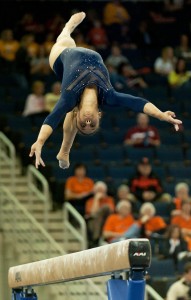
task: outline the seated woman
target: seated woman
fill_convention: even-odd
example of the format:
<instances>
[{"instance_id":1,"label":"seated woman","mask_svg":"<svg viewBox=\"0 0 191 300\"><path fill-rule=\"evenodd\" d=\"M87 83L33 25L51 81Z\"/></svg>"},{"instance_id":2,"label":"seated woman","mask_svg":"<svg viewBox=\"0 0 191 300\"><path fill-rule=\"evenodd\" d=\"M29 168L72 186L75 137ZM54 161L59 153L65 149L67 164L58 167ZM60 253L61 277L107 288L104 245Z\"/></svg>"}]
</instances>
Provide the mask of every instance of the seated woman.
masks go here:
<instances>
[{"instance_id":1,"label":"seated woman","mask_svg":"<svg viewBox=\"0 0 191 300\"><path fill-rule=\"evenodd\" d=\"M142 235L147 238L149 238L156 235L153 234L163 234L167 226L163 218L159 216L155 215L156 214L156 210L153 204L148 202L143 204L140 209L140 217L139 221L141 226L142 226Z\"/></svg>"},{"instance_id":2,"label":"seated woman","mask_svg":"<svg viewBox=\"0 0 191 300\"><path fill-rule=\"evenodd\" d=\"M186 87L190 87L191 89L190 77L191 79L191 72L187 71L186 66L186 62L184 58L179 58L176 64L175 70L170 72L168 76L168 82L171 88L176 89L174 88Z\"/></svg>"},{"instance_id":3,"label":"seated woman","mask_svg":"<svg viewBox=\"0 0 191 300\"><path fill-rule=\"evenodd\" d=\"M181 228L177 225L170 225L166 232L164 242L163 240L162 247L160 247L160 254L165 258L172 258L174 261L176 269L177 267L178 260L180 260L186 257L188 253L188 245L186 241L184 239L182 235Z\"/></svg>"},{"instance_id":4,"label":"seated woman","mask_svg":"<svg viewBox=\"0 0 191 300\"><path fill-rule=\"evenodd\" d=\"M130 202L126 200L122 200L117 204L116 209L116 213L112 214L107 218L103 228L103 232L102 233L103 237L107 242L111 243L130 238L134 238L139 236L140 229L139 225L134 218L131 211L132 210Z\"/></svg>"}]
</instances>

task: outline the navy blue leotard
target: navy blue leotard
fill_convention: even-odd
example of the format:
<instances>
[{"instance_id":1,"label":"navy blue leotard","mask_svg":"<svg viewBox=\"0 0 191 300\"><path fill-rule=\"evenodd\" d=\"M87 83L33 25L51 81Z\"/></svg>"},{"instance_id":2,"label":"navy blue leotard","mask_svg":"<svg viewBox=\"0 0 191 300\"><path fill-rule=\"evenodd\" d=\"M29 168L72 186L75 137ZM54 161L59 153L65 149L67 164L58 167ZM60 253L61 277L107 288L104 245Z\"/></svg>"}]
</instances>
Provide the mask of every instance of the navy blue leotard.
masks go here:
<instances>
[{"instance_id":1,"label":"navy blue leotard","mask_svg":"<svg viewBox=\"0 0 191 300\"><path fill-rule=\"evenodd\" d=\"M126 107L136 112L143 112L144 105L149 101L142 98L132 96L128 94L120 93L115 91L110 82L109 75L106 66L105 66L101 56L96 52L85 48L77 47L75 48L67 48L59 55L54 64L53 69L57 76L62 82L61 96L54 109L47 117L43 123L52 127L52 129L56 128L65 115L67 113L73 110L73 108L79 104L81 95L85 87L92 85L96 85L98 90L98 102L99 106L103 105L116 106L121 106Z\"/></svg>"}]
</instances>

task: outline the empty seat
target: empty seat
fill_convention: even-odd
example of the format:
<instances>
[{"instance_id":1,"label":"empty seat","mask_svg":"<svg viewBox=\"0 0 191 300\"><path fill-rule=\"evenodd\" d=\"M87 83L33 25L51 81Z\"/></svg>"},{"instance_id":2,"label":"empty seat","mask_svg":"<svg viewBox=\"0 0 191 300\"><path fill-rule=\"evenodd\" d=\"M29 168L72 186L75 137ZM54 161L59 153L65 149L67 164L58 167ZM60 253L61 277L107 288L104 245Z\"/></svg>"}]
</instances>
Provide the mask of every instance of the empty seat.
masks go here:
<instances>
[{"instance_id":1,"label":"empty seat","mask_svg":"<svg viewBox=\"0 0 191 300\"><path fill-rule=\"evenodd\" d=\"M176 147L165 146L163 145L156 149L157 153L157 158L162 162L174 162L183 161L184 158L182 148L180 146Z\"/></svg>"},{"instance_id":2,"label":"empty seat","mask_svg":"<svg viewBox=\"0 0 191 300\"><path fill-rule=\"evenodd\" d=\"M153 257L151 263L151 264L149 271L149 275L152 277L159 278L170 277L168 278L174 277L175 270L174 265L174 263L172 259L166 259L160 260L156 258Z\"/></svg>"},{"instance_id":3,"label":"empty seat","mask_svg":"<svg viewBox=\"0 0 191 300\"><path fill-rule=\"evenodd\" d=\"M116 162L123 162L124 158L124 152L122 147L118 146L111 146L111 147L103 149L101 149L97 148L98 154L98 158L104 163L105 161Z\"/></svg>"},{"instance_id":4,"label":"empty seat","mask_svg":"<svg viewBox=\"0 0 191 300\"><path fill-rule=\"evenodd\" d=\"M108 175L114 179L119 179L123 180L124 179L128 180L130 176L131 177L134 173L135 171L135 167L133 166L123 166L119 167L115 166L116 167L109 166L108 169Z\"/></svg>"},{"instance_id":5,"label":"empty seat","mask_svg":"<svg viewBox=\"0 0 191 300\"><path fill-rule=\"evenodd\" d=\"M138 162L141 158L146 157L152 160L155 156L155 153L153 148L140 148L126 147L126 150L127 158L135 162Z\"/></svg>"},{"instance_id":6,"label":"empty seat","mask_svg":"<svg viewBox=\"0 0 191 300\"><path fill-rule=\"evenodd\" d=\"M114 145L112 144L117 144L122 145L124 140L124 132L122 131L118 132L108 131L110 132L106 131L103 131L101 132L102 136L103 142L109 144L110 146L110 144Z\"/></svg>"}]
</instances>

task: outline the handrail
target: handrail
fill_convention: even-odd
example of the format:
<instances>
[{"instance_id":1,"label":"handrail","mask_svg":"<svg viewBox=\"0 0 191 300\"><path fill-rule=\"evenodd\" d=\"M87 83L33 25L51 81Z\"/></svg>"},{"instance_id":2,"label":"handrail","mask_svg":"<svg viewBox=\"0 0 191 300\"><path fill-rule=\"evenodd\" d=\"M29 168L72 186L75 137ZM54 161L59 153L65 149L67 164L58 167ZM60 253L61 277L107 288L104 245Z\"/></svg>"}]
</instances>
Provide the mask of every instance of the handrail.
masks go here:
<instances>
[{"instance_id":1,"label":"handrail","mask_svg":"<svg viewBox=\"0 0 191 300\"><path fill-rule=\"evenodd\" d=\"M44 228L32 215L18 200L5 186L1 186L3 187L0 187L0 194L2 193L10 199L8 200L11 200L19 210L23 212L23 213L27 218L35 227L35 228L39 230L42 234L54 247L57 250L61 253L64 254L65 252L62 247L59 246L59 245ZM11 230L13 230L13 233L16 229L15 227ZM1 222L3 218L0 219L0 223L2 226ZM1 226L0 226L1 229L3 227ZM13 213L14 215L14 212Z\"/></svg>"},{"instance_id":2,"label":"handrail","mask_svg":"<svg viewBox=\"0 0 191 300\"><path fill-rule=\"evenodd\" d=\"M44 206L43 213L44 213L43 218L43 223L45 228L47 229L48 225L48 213L50 205L50 196L49 185L46 179L33 165L29 165L27 169L27 182L28 192L29 202L31 203L31 207L33 207L33 197L31 196L35 195L38 200L42 201L42 202ZM41 190L38 186L37 182L39 182L41 186Z\"/></svg>"},{"instance_id":3,"label":"handrail","mask_svg":"<svg viewBox=\"0 0 191 300\"><path fill-rule=\"evenodd\" d=\"M146 292L155 300L163 300L165 299L161 297L150 285L146 284Z\"/></svg>"},{"instance_id":4,"label":"handrail","mask_svg":"<svg viewBox=\"0 0 191 300\"><path fill-rule=\"evenodd\" d=\"M0 167L1 169L1 164L2 162L6 162L10 167L9 173L10 177L10 187L13 189L15 186L15 179L16 161L16 152L15 147L13 144L7 137L3 132L0 132L0 156L1 154L0 161Z\"/></svg>"},{"instance_id":5,"label":"handrail","mask_svg":"<svg viewBox=\"0 0 191 300\"><path fill-rule=\"evenodd\" d=\"M43 259L48 258L52 256L66 254L62 247L58 244L44 228L30 213L6 187L2 186L0 188L0 229L5 230L9 225L10 231L5 234L7 240L9 235L11 236L12 246L14 241L15 250L17 246L20 251L32 256L33 258L36 254L41 255ZM91 286L90 293L94 292L98 295L100 300L105 300L107 298L104 292L90 279L86 279L88 286ZM66 296L73 295L76 288L71 284L61 285L57 288L58 292ZM28 226L25 228L23 228L23 224L19 221L23 219L28 222ZM86 288L86 293L84 296L88 298L89 293ZM35 242L40 242L40 246ZM26 259L31 261L31 257ZM24 250L22 248L24 242ZM19 242L22 238L22 243ZM45 247L41 247L44 245L45 243ZM36 258L40 260L40 257ZM14 260L14 264L16 263Z\"/></svg>"},{"instance_id":6,"label":"handrail","mask_svg":"<svg viewBox=\"0 0 191 300\"><path fill-rule=\"evenodd\" d=\"M87 249L87 230L86 223L84 219L79 213L69 202L65 202L64 206L63 207L63 228L64 230L67 228L73 237L77 239L79 242L81 246L80 250L84 250ZM71 215L80 226L79 225L79 230L75 230L77 229L70 223L69 219L69 215ZM64 244L67 245L68 241L68 239L65 234L63 234L64 238Z\"/></svg>"}]
</instances>

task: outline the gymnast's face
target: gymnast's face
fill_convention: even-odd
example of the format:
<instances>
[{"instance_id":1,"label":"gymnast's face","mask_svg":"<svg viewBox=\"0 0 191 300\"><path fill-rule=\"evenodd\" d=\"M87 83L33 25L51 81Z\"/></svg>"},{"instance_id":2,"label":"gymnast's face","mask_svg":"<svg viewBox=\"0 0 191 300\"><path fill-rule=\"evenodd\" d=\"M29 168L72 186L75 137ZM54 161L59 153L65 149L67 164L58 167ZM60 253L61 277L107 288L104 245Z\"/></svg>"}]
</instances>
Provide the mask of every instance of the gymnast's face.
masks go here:
<instances>
[{"instance_id":1,"label":"gymnast's face","mask_svg":"<svg viewBox=\"0 0 191 300\"><path fill-rule=\"evenodd\" d=\"M92 113L86 112L82 112L78 111L76 115L76 125L78 130L82 133L86 135L92 134L92 133L96 132L99 127L99 121L101 117L101 113L99 112Z\"/></svg>"}]
</instances>

